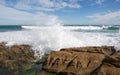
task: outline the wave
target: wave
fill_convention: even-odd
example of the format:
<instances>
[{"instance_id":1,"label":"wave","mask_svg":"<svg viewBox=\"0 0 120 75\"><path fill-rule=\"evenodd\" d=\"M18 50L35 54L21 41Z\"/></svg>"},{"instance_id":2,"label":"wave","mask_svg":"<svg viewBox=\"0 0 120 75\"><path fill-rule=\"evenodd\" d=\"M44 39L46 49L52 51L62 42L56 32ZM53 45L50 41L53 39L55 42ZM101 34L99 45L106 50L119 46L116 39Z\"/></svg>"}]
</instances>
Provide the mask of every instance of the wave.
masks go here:
<instances>
[{"instance_id":1,"label":"wave","mask_svg":"<svg viewBox=\"0 0 120 75\"><path fill-rule=\"evenodd\" d=\"M120 28L116 26L106 26L102 25L104 26L65 26L59 27L65 30L119 30ZM49 26L22 26L23 29L51 29L53 27Z\"/></svg>"},{"instance_id":2,"label":"wave","mask_svg":"<svg viewBox=\"0 0 120 75\"><path fill-rule=\"evenodd\" d=\"M81 32L69 31L72 29L77 29L77 27L75 27L71 26L71 28L68 26L49 26L51 27L45 26L47 27L43 26L23 26L21 27L25 29L25 30L18 31L6 32L0 32L0 42L7 42L7 46L9 46L15 44L27 44L32 45L33 49L35 53L35 56L44 55L45 53L49 53L52 50L58 50L62 48L72 47L76 47L91 46L101 46L105 45L110 46L115 46L115 47L118 51L120 48L120 39L119 41L120 36L120 32L118 33L96 33L90 32L92 33L85 32ZM65 30L65 28L67 29L69 30ZM79 30L79 25L78 28Z\"/></svg>"},{"instance_id":3,"label":"wave","mask_svg":"<svg viewBox=\"0 0 120 75\"><path fill-rule=\"evenodd\" d=\"M52 28L52 26L22 26L23 29L48 29Z\"/></svg>"},{"instance_id":4,"label":"wave","mask_svg":"<svg viewBox=\"0 0 120 75\"><path fill-rule=\"evenodd\" d=\"M119 30L120 28L120 27L111 26L111 27L106 28L109 30Z\"/></svg>"},{"instance_id":5,"label":"wave","mask_svg":"<svg viewBox=\"0 0 120 75\"><path fill-rule=\"evenodd\" d=\"M84 30L94 30L103 29L100 27L88 26L61 26L63 27L59 27L66 30L79 30L77 29ZM46 27L40 26L22 26L22 28L27 29L48 29L53 27L45 26Z\"/></svg>"},{"instance_id":6,"label":"wave","mask_svg":"<svg viewBox=\"0 0 120 75\"><path fill-rule=\"evenodd\" d=\"M11 31L17 31L22 29L23 28L19 25L0 25L0 32Z\"/></svg>"}]
</instances>

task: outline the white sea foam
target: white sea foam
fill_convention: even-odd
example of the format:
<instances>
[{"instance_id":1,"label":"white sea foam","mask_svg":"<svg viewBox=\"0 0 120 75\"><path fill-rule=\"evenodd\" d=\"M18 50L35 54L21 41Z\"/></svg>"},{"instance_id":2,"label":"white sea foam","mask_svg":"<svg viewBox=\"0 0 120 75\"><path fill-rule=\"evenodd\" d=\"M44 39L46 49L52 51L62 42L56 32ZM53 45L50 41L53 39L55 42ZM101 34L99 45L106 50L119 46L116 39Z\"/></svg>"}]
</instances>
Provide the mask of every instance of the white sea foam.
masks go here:
<instances>
[{"instance_id":1,"label":"white sea foam","mask_svg":"<svg viewBox=\"0 0 120 75\"><path fill-rule=\"evenodd\" d=\"M101 30L106 28L107 29L109 27L103 26L102 27L96 26L65 26L60 28L63 28L61 29L68 30ZM54 26L22 26L22 28L27 29L50 29Z\"/></svg>"},{"instance_id":2,"label":"white sea foam","mask_svg":"<svg viewBox=\"0 0 120 75\"><path fill-rule=\"evenodd\" d=\"M34 28L26 30L20 31L3 32L0 32L0 39L1 43L3 41L8 42L8 46L15 44L28 44L33 46L33 49L36 54L34 55L36 56L40 56L45 54L43 53L50 52L52 50L58 50L62 48L70 47L74 47L89 46L100 46L104 45L111 46L115 46L115 47L117 50L120 49L120 33L96 33L90 32L92 33L82 32L77 32L66 30L64 30L62 26L54 26L52 27L48 27L48 30L47 28L43 29L34 29ZM110 35L112 36L109 36Z\"/></svg>"}]
</instances>

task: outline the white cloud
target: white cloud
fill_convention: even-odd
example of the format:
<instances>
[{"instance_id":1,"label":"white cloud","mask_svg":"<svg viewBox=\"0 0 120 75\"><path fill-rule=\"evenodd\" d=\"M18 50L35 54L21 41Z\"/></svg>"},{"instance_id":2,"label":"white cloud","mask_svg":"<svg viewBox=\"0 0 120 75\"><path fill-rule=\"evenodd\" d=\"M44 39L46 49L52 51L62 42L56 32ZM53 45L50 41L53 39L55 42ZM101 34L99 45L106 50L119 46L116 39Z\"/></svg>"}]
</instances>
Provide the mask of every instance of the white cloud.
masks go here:
<instances>
[{"instance_id":1,"label":"white cloud","mask_svg":"<svg viewBox=\"0 0 120 75\"><path fill-rule=\"evenodd\" d=\"M17 24L25 24L23 23L27 24L31 24L44 25L57 25L61 22L58 20L58 17L54 15L49 15L41 12L36 14L29 13L27 12L21 11L8 7L6 7L2 5L0 5L0 24L10 24L8 23L12 24L16 23Z\"/></svg>"},{"instance_id":2,"label":"white cloud","mask_svg":"<svg viewBox=\"0 0 120 75\"><path fill-rule=\"evenodd\" d=\"M62 8L66 7L75 8L79 8L81 6L77 3L81 0L70 0L66 1L62 0L38 0L40 5L42 5L42 7L44 7L51 8L49 7L56 8Z\"/></svg>"},{"instance_id":3,"label":"white cloud","mask_svg":"<svg viewBox=\"0 0 120 75\"><path fill-rule=\"evenodd\" d=\"M102 5L104 2L104 0L96 0L96 2L95 0L96 4Z\"/></svg>"},{"instance_id":4,"label":"white cloud","mask_svg":"<svg viewBox=\"0 0 120 75\"><path fill-rule=\"evenodd\" d=\"M16 3L12 2L12 0L8 2L10 3L6 3L7 2L5 0L1 0L0 2L1 4L5 3L8 5L9 5L17 9L30 10L38 10L42 11L40 10L47 11L52 11L67 7L70 8L80 8L81 6L78 2L82 0L16 0Z\"/></svg>"},{"instance_id":5,"label":"white cloud","mask_svg":"<svg viewBox=\"0 0 120 75\"><path fill-rule=\"evenodd\" d=\"M109 12L105 14L95 14L90 16L86 16L91 19L91 22L89 23L96 24L116 24L120 25L120 10L113 12Z\"/></svg>"}]
</instances>

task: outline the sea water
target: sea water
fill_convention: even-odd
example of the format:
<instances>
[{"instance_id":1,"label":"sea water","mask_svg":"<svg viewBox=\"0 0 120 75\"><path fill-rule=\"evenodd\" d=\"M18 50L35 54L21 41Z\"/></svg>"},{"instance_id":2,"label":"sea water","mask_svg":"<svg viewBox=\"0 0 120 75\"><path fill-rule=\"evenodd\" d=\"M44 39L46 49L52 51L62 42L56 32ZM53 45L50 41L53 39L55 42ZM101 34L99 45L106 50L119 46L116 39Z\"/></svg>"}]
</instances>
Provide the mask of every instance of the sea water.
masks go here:
<instances>
[{"instance_id":1,"label":"sea water","mask_svg":"<svg viewBox=\"0 0 120 75\"><path fill-rule=\"evenodd\" d=\"M10 46L16 44L26 44L31 45L35 53L35 56L41 56L45 54L45 53L49 53L52 50L58 50L62 48L74 47L97 46L113 46L118 50L120 50L120 26L118 25L64 25L60 26L56 25L51 26L33 25L0 25L0 42L4 42L8 43L5 45Z\"/></svg>"}]
</instances>

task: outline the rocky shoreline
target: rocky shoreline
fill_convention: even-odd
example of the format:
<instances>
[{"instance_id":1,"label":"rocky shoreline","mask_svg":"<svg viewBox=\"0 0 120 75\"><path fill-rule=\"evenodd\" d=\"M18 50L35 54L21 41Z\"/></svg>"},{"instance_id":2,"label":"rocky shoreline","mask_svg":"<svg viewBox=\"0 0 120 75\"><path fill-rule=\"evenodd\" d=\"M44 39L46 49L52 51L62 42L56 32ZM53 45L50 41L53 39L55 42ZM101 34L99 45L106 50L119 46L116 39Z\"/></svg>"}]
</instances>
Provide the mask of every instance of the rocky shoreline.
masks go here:
<instances>
[{"instance_id":1,"label":"rocky shoreline","mask_svg":"<svg viewBox=\"0 0 120 75\"><path fill-rule=\"evenodd\" d=\"M61 75L120 75L120 51L116 51L113 46L103 46L99 47L84 47L72 48L68 48L62 49L59 51L55 52L55 51L50 53L50 54L47 59L47 60L44 65L43 68L45 70L49 72L53 72Z\"/></svg>"},{"instance_id":2,"label":"rocky shoreline","mask_svg":"<svg viewBox=\"0 0 120 75\"><path fill-rule=\"evenodd\" d=\"M16 73L14 74L19 73L24 71L28 69L29 69L32 64L34 59L36 59L34 57L34 53L31 49L31 46L27 45L14 45L10 47L5 46L5 43L0 43L0 67L5 68L12 73L9 74L12 75L14 73ZM0 73L2 74L1 71Z\"/></svg>"},{"instance_id":3,"label":"rocky shoreline","mask_svg":"<svg viewBox=\"0 0 120 75\"><path fill-rule=\"evenodd\" d=\"M0 75L49 75L53 73L49 73L47 72L42 70L42 65L44 62L46 58L45 56L41 59L37 61L36 60L35 56L34 55L34 51L33 51L31 46L29 45L18 45L6 46L6 44L7 43L4 42L0 43Z\"/></svg>"},{"instance_id":4,"label":"rocky shoreline","mask_svg":"<svg viewBox=\"0 0 120 75\"><path fill-rule=\"evenodd\" d=\"M43 59L41 59L38 61L34 62L35 58L34 56L34 52L31 47L30 45L14 45L10 47L6 46L6 43L0 43L0 75L120 75L120 50L116 51L113 46L104 46L98 47L100 46L88 47L84 47L66 48L62 49L58 51L53 51L48 55L43 57Z\"/></svg>"}]
</instances>

